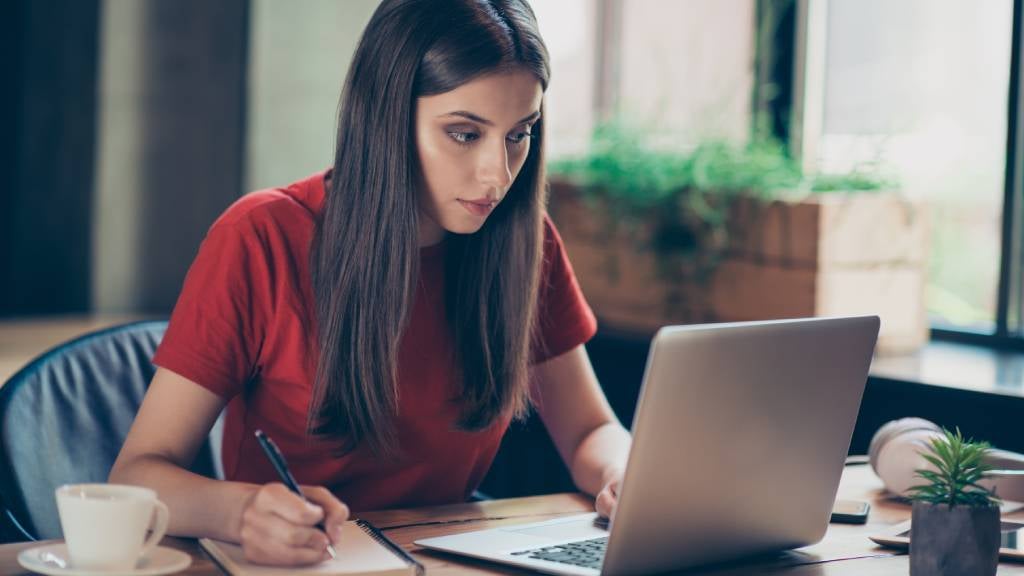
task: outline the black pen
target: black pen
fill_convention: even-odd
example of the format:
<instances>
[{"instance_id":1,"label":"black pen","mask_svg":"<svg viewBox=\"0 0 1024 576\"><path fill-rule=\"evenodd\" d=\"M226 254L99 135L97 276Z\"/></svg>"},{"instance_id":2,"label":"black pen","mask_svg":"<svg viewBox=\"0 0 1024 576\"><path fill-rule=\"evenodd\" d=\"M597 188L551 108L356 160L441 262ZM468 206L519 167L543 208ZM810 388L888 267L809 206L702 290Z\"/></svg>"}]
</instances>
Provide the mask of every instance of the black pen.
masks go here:
<instances>
[{"instance_id":1,"label":"black pen","mask_svg":"<svg viewBox=\"0 0 1024 576\"><path fill-rule=\"evenodd\" d=\"M308 502L288 468L285 459L271 439L261 430L256 430L255 435L265 453L275 469L284 484L294 493L298 495L304 500ZM329 542L327 550L333 560L338 556L331 542L328 534ZM326 529L323 522L320 522L315 526L326 534Z\"/></svg>"}]
</instances>

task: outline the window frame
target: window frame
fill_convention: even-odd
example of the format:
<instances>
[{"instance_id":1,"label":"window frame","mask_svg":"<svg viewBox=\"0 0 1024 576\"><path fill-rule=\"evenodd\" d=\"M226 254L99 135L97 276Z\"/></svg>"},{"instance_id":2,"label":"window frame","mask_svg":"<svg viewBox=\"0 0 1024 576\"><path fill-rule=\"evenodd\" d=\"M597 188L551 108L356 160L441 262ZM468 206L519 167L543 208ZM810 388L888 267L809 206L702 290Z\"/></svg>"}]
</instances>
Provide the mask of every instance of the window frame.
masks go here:
<instances>
[{"instance_id":1,"label":"window frame","mask_svg":"<svg viewBox=\"0 0 1024 576\"><path fill-rule=\"evenodd\" d=\"M1013 11L1011 68L1010 73L1008 106L1007 149L1004 185L1004 199L1002 225L1002 250L998 291L996 336L1024 339L1024 260L1024 192L1024 129L1019 122L1024 106L1024 98L1020 92L1021 60L1021 51L1024 47L1021 36L1021 29L1024 12L1021 0L1014 0Z\"/></svg>"}]
</instances>

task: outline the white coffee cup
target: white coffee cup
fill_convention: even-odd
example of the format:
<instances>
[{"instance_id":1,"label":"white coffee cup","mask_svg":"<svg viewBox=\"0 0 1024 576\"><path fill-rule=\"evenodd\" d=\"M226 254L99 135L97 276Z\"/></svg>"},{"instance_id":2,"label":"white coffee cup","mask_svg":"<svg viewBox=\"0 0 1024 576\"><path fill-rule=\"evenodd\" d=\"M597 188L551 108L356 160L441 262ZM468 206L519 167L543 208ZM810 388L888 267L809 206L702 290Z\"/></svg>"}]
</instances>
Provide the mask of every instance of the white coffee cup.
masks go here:
<instances>
[{"instance_id":1,"label":"white coffee cup","mask_svg":"<svg viewBox=\"0 0 1024 576\"><path fill-rule=\"evenodd\" d=\"M155 491L144 487L110 484L75 484L60 486L55 493L60 520L71 561L71 567L77 569L112 570L133 570L138 562L156 547L166 533L169 517L168 509L156 496ZM145 540L146 530L151 528L152 534Z\"/></svg>"}]
</instances>

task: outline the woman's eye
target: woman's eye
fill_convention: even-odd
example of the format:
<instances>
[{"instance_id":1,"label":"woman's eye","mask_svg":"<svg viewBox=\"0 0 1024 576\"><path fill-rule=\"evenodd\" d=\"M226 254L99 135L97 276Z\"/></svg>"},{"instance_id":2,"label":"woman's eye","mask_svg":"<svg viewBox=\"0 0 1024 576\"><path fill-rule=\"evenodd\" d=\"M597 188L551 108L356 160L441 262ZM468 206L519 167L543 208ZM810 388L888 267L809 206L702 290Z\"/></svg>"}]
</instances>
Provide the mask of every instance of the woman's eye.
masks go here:
<instances>
[{"instance_id":1,"label":"woman's eye","mask_svg":"<svg viewBox=\"0 0 1024 576\"><path fill-rule=\"evenodd\" d=\"M470 132L448 132L448 135L459 144L465 145L469 144L479 138L478 134Z\"/></svg>"},{"instance_id":2,"label":"woman's eye","mask_svg":"<svg viewBox=\"0 0 1024 576\"><path fill-rule=\"evenodd\" d=\"M447 131L448 136L460 145L470 145L481 138L480 134L474 132L452 131ZM521 145L533 135L529 132L530 131L523 131L509 134L506 138L509 143L517 146Z\"/></svg>"},{"instance_id":3,"label":"woman's eye","mask_svg":"<svg viewBox=\"0 0 1024 576\"><path fill-rule=\"evenodd\" d=\"M528 138L533 137L531 133L527 131L523 131L508 136L507 139L513 144L519 145L525 142Z\"/></svg>"}]
</instances>

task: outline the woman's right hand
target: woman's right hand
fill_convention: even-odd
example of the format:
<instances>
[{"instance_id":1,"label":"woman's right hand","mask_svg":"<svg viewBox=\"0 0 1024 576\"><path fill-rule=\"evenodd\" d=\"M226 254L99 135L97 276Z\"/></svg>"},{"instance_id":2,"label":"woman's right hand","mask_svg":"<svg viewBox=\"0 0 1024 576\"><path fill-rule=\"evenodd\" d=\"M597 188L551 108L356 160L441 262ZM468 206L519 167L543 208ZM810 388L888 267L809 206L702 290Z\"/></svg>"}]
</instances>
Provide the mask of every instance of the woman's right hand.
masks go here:
<instances>
[{"instance_id":1,"label":"woman's right hand","mask_svg":"<svg viewBox=\"0 0 1024 576\"><path fill-rule=\"evenodd\" d=\"M279 566L294 566L314 564L330 558L327 549L329 542L339 542L342 526L349 516L349 508L325 488L314 486L301 486L302 491L309 503L305 501L282 484L274 482L261 486L247 501L242 513L239 537L246 559L254 563ZM326 530L326 534L314 526L322 520Z\"/></svg>"}]
</instances>

